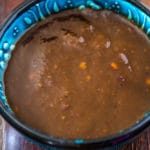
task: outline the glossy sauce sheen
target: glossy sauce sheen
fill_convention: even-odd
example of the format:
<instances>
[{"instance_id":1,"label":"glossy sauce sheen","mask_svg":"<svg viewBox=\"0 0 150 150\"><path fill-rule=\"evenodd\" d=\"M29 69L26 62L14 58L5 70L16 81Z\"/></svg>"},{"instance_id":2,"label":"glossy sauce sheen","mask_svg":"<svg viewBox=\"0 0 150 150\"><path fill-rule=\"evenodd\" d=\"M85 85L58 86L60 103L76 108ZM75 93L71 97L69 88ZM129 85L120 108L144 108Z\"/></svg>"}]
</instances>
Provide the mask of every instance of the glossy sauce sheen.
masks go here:
<instances>
[{"instance_id":1,"label":"glossy sauce sheen","mask_svg":"<svg viewBox=\"0 0 150 150\"><path fill-rule=\"evenodd\" d=\"M17 44L5 74L5 83L6 93L9 103L14 111L16 116L24 123L46 134L70 139L78 138L91 139L110 135L132 126L137 120L141 119L146 112L150 110L150 41L140 29L124 18L118 15L108 11L97 11L86 9L82 11L78 10L65 11L59 14L54 15L37 25L25 34Z\"/></svg>"}]
</instances>

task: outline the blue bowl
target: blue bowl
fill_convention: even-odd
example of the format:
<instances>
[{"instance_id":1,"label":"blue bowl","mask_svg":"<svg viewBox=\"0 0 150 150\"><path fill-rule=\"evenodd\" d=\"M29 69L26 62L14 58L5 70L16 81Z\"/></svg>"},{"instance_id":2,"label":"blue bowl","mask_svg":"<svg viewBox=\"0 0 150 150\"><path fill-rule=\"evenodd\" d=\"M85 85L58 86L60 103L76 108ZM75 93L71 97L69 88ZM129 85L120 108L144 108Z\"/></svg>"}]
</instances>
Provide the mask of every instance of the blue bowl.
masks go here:
<instances>
[{"instance_id":1,"label":"blue bowl","mask_svg":"<svg viewBox=\"0 0 150 150\"><path fill-rule=\"evenodd\" d=\"M144 31L147 36L150 37L150 11L142 4L136 0L28 0L15 9L7 19L1 27L0 32L0 114L15 128L21 133L30 141L40 146L50 150L57 149L75 149L79 148L86 149L110 149L108 150L114 149L128 143L138 136L142 131L148 127L150 123L150 112L147 112L143 117L143 119L136 122L135 125L128 129L122 131L111 136L106 137L98 139L89 140L79 139L73 140L60 138L43 134L25 125L16 118L7 101L5 94L5 86L3 81L4 73L7 67L8 62L11 58L11 54L15 48L17 42L24 34L26 32L34 26L38 22L43 20L47 17L55 13L59 13L64 10L76 8L83 9L87 7L91 8L95 10L99 11L103 9L107 9L124 16L128 19L131 20Z\"/></svg>"}]
</instances>

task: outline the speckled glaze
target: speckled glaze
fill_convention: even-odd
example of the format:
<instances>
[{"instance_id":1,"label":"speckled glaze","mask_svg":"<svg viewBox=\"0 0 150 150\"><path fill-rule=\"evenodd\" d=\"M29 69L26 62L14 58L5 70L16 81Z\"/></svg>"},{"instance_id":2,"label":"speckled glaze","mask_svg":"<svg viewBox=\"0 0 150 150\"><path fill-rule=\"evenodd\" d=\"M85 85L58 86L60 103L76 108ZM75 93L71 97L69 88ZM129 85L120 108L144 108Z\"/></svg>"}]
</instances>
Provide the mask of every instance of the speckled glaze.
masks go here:
<instances>
[{"instance_id":1,"label":"speckled glaze","mask_svg":"<svg viewBox=\"0 0 150 150\"><path fill-rule=\"evenodd\" d=\"M150 111L143 116L143 120L137 121L133 127L125 131L120 132L115 135L101 139L89 140L80 139L72 140L63 139L45 135L34 130L24 125L20 122L13 116L13 112L9 106L6 98L4 90L3 77L8 61L10 60L12 51L15 49L15 45L22 35L32 27L38 22L45 19L46 17L64 10L75 8L84 9L87 7L91 8L97 11L99 11L103 9L107 9L115 12L126 17L127 19L131 20L144 31L147 36L150 37L150 11L141 4L135 0L29 0L17 8L7 20L2 27L0 31L0 111L4 118L13 126L21 132L25 134L29 141L34 142L39 145L47 149L53 150L54 149L65 149L66 147L73 148L94 148L99 149L103 148L106 150L112 150L117 148L128 142L132 139L136 137L139 133L147 127L150 122Z\"/></svg>"}]
</instances>

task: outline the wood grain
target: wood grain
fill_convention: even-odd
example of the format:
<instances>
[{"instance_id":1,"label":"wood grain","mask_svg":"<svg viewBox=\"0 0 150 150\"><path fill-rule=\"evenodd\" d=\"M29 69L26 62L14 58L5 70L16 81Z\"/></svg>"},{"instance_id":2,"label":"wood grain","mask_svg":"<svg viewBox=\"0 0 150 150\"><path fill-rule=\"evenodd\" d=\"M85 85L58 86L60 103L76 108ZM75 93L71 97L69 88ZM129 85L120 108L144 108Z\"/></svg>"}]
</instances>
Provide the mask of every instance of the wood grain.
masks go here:
<instances>
[{"instance_id":1,"label":"wood grain","mask_svg":"<svg viewBox=\"0 0 150 150\"><path fill-rule=\"evenodd\" d=\"M2 119L1 115L0 117L0 150L41 150L39 147L25 140L23 136L18 132L14 129ZM131 143L125 146L118 150L150 150L150 129L147 129L142 135ZM21 2L24 0L0 0L0 21L2 21L9 12L16 6ZM150 0L140 0L145 4L150 6Z\"/></svg>"}]
</instances>

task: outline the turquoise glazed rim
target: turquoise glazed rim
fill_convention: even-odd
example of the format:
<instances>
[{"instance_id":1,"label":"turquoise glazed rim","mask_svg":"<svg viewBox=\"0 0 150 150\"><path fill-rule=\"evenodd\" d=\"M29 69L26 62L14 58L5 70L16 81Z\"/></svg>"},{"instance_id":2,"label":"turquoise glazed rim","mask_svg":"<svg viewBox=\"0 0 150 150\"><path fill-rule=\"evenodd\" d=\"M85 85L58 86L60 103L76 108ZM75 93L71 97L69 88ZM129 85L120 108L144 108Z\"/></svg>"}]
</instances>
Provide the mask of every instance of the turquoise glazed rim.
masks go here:
<instances>
[{"instance_id":1,"label":"turquoise glazed rim","mask_svg":"<svg viewBox=\"0 0 150 150\"><path fill-rule=\"evenodd\" d=\"M97 148L95 147L102 148L113 147L124 144L128 142L134 138L140 133L147 127L149 126L150 122L150 112L148 112L144 115L142 120L136 122L135 125L130 128L120 132L114 135L103 138L90 140L79 139L73 140L69 139L65 139L46 135L39 132L26 126L15 117L12 110L7 102L7 99L5 95L5 88L3 80L4 73L7 67L8 62L11 58L11 54L15 48L16 43L21 37L26 32L38 22L55 13L58 13L64 10L76 8L83 9L87 7L91 8L95 10L99 11L103 9L107 9L124 16L128 19L131 20L144 31L147 36L150 37L150 11L146 7L136 0L28 0L16 8L1 27L0 32L0 112L3 117L15 128L25 135L28 139L40 145L44 145L49 147L70 148Z\"/></svg>"}]
</instances>

